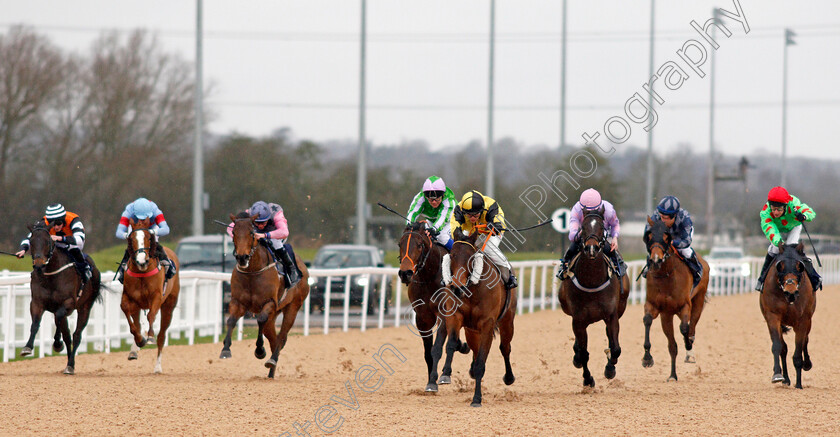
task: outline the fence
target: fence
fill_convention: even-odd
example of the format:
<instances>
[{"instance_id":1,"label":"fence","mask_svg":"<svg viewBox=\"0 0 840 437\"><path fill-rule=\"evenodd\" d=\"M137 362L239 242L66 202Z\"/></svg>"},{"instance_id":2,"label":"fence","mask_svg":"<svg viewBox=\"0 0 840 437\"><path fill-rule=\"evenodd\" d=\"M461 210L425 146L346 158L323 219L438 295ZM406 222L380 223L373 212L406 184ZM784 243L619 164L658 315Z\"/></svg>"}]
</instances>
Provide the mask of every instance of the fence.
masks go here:
<instances>
[{"instance_id":1,"label":"fence","mask_svg":"<svg viewBox=\"0 0 840 437\"><path fill-rule=\"evenodd\" d=\"M352 328L367 329L413 323L413 312L406 296L405 286L396 277L398 268L376 268L328 269L310 269L311 292L296 319L296 326L305 336L318 331L326 334L335 329L346 331ZM212 336L213 342L218 342L223 330L223 283L230 280L230 273L181 271L181 293L167 337L174 339L185 338L188 344L193 344L196 336ZM30 296L28 273L0 272L0 338L3 343L3 362L15 357L16 349L24 346L28 338L31 319L28 311ZM95 304L82 340L79 353L87 352L90 348L108 353L132 338L119 305L121 284L103 280L103 301ZM518 314L557 308L556 260L520 261L511 263L519 278L518 297ZM721 296L752 292L764 258L750 257L732 261L710 261L712 273L709 289L710 296ZM644 260L627 262L631 285L629 304L642 304L645 298L645 279L635 280L644 265ZM52 314L45 312L35 344L41 357L52 353L54 321ZM840 283L840 254L822 257L823 265L820 270L825 285ZM240 319L236 338L242 339L244 321ZM71 332L75 327L75 317L70 316ZM105 272L103 278L113 278L113 272Z\"/></svg>"}]
</instances>

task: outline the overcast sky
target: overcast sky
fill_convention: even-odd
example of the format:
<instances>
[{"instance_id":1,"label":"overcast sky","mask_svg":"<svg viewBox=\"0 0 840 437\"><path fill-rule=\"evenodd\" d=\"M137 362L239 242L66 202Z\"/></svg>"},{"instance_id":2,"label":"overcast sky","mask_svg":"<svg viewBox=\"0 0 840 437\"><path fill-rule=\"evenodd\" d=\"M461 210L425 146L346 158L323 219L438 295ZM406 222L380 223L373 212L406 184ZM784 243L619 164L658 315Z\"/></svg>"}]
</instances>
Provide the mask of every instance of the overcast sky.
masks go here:
<instances>
[{"instance_id":1,"label":"overcast sky","mask_svg":"<svg viewBox=\"0 0 840 437\"><path fill-rule=\"evenodd\" d=\"M280 127L290 127L296 138L317 140L358 138L360 0L255 1L239 2L204 0L204 83L213 83L214 92L205 102L217 116L207 128L218 135L233 131L263 136ZM367 0L367 138L375 144L391 144L424 138L433 149L487 139L489 0ZM715 147L732 154L781 150L784 27L797 31L796 45L789 47L788 94L788 155L840 159L833 129L840 117L840 1L797 1L739 0L750 31L747 35L742 23L725 18L731 37L717 33ZM624 103L637 92L648 97L642 86L648 80L650 1L606 0L568 2L567 102L566 143L582 144L582 133L603 133L606 120L618 115L628 120ZM560 70L562 2L558 0L496 0L495 138L512 137L524 145L559 145ZM57 45L84 53L102 30L146 28L156 32L165 49L195 60L195 1L178 0L108 1L0 1L0 31L21 22L49 36ZM665 103L654 105L659 119L653 130L655 150L668 151L689 143L696 153L709 150L710 61L699 67L706 74L703 79L676 54L690 38L706 43L689 22L706 23L716 6L737 15L734 1L656 1L655 70L670 60L683 68L689 77L678 90L665 89L661 79L653 86ZM647 132L633 122L627 144L646 146ZM621 136L620 124L613 124L615 136Z\"/></svg>"}]
</instances>

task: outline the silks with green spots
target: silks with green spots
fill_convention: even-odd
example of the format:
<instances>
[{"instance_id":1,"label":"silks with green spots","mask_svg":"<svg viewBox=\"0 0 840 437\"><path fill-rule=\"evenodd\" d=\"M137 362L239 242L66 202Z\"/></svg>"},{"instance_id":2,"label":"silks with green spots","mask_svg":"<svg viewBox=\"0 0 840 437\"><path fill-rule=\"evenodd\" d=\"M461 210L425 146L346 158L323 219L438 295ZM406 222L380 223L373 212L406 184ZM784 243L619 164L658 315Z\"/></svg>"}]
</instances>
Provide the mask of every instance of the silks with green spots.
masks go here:
<instances>
[{"instance_id":1,"label":"silks with green spots","mask_svg":"<svg viewBox=\"0 0 840 437\"><path fill-rule=\"evenodd\" d=\"M796 212L801 212L810 223L815 217L815 212L807 205L803 203L795 196L791 196L792 199L786 205L784 214L778 218L771 217L771 209L769 203L766 203L760 213L761 225L763 231L768 240L774 245L778 245L783 241L780 233L787 233L800 224L795 218Z\"/></svg>"}]
</instances>

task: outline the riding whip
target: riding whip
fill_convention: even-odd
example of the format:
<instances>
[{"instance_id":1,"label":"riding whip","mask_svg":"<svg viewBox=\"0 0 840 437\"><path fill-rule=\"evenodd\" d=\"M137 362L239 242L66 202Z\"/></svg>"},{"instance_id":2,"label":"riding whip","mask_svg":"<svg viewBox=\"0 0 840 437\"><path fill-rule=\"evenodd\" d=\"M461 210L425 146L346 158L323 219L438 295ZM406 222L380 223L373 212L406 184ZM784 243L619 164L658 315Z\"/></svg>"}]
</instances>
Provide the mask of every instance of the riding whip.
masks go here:
<instances>
[{"instance_id":1,"label":"riding whip","mask_svg":"<svg viewBox=\"0 0 840 437\"><path fill-rule=\"evenodd\" d=\"M807 229L805 226L804 220L801 224L807 235L810 243L811 243L814 254L818 263L819 267L822 267L818 254L814 246L813 242Z\"/></svg>"}]
</instances>

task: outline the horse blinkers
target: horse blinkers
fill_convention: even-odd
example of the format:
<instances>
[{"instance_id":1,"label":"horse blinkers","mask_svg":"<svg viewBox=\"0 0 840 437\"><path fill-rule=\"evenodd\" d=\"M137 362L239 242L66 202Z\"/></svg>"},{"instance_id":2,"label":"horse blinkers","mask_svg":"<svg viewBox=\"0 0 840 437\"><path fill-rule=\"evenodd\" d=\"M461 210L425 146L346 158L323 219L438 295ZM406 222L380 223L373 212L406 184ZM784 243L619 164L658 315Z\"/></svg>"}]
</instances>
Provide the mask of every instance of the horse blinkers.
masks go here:
<instances>
[{"instance_id":1,"label":"horse blinkers","mask_svg":"<svg viewBox=\"0 0 840 437\"><path fill-rule=\"evenodd\" d=\"M804 270L804 267L801 262L797 261L796 263L795 271L786 271L791 269L785 267L784 260L780 260L776 265L777 280L779 287L782 291L789 305L791 305L795 302L799 295L799 289L801 284L802 274Z\"/></svg>"}]
</instances>

